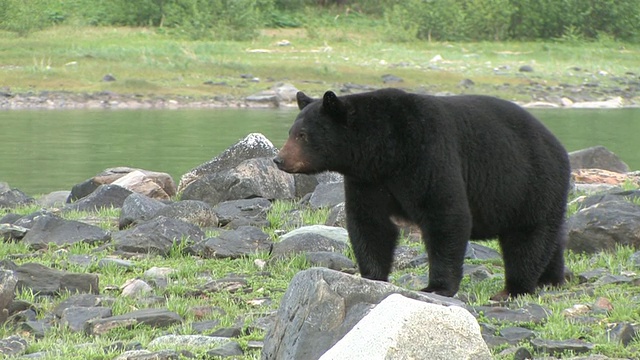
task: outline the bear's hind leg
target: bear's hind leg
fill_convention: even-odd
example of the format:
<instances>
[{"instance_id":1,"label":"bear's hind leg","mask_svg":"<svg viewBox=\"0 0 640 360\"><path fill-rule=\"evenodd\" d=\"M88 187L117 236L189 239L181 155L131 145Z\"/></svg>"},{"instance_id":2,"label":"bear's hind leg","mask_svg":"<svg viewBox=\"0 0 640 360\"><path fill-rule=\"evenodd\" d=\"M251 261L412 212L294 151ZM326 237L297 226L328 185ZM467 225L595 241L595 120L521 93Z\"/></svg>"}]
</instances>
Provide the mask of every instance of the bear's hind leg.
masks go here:
<instances>
[{"instance_id":1,"label":"bear's hind leg","mask_svg":"<svg viewBox=\"0 0 640 360\"><path fill-rule=\"evenodd\" d=\"M563 284L565 279L564 252L564 241L561 239L555 242L556 247L552 256L550 260L539 279L537 285L540 287L548 285L555 286L559 286Z\"/></svg>"},{"instance_id":2,"label":"bear's hind leg","mask_svg":"<svg viewBox=\"0 0 640 360\"><path fill-rule=\"evenodd\" d=\"M542 280L551 282L555 282L557 278L557 267L564 269L561 247L558 243L557 231L553 230L547 225L541 225L534 229L515 231L500 235L499 239L503 254L506 283L505 290L492 298L496 300L503 300L508 296L515 297L520 295L534 293L536 288Z\"/></svg>"},{"instance_id":3,"label":"bear's hind leg","mask_svg":"<svg viewBox=\"0 0 640 360\"><path fill-rule=\"evenodd\" d=\"M392 267L394 251L399 233L397 226L391 220L392 211L394 207L394 201L389 193L378 187L361 184L354 185L349 181L345 181L345 195L346 199L345 206L347 218L347 228L360 273L363 278L374 280L388 281L388 277Z\"/></svg>"}]
</instances>

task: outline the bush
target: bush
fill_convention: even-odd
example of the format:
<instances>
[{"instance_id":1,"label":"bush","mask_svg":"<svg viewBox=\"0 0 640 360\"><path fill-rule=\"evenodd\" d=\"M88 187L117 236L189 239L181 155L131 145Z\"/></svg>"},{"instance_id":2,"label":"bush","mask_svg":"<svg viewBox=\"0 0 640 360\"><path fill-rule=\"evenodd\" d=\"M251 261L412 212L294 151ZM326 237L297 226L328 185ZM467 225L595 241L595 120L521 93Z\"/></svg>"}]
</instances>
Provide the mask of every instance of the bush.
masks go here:
<instances>
[{"instance_id":1,"label":"bush","mask_svg":"<svg viewBox=\"0 0 640 360\"><path fill-rule=\"evenodd\" d=\"M34 31L42 29L53 24L53 21L47 17L47 11L53 1L50 0L0 0L0 28L17 34L20 36L26 36Z\"/></svg>"},{"instance_id":2,"label":"bush","mask_svg":"<svg viewBox=\"0 0 640 360\"><path fill-rule=\"evenodd\" d=\"M406 0L386 9L385 18L390 27L400 29L399 33L415 32L414 36L421 39L452 40L554 39L566 37L593 39L606 35L618 39L630 41L640 40L640 5L638 0L566 0L562 1L552 0Z\"/></svg>"}]
</instances>

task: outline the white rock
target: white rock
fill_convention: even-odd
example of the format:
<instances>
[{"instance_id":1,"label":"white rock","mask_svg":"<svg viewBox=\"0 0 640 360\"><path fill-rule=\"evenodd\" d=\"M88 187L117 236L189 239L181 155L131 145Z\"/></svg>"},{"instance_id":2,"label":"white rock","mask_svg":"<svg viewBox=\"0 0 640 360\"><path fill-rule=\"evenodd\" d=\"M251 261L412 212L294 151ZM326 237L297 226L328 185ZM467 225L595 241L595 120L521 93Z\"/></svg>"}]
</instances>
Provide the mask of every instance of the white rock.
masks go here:
<instances>
[{"instance_id":1,"label":"white rock","mask_svg":"<svg viewBox=\"0 0 640 360\"><path fill-rule=\"evenodd\" d=\"M455 306L446 307L410 299L398 294L392 294L382 301L349 332L319 359L322 360L358 360L362 359L377 360L393 359L398 360L409 359L448 360L452 359L461 360L488 360L492 358L489 350L480 333L480 328L475 318L465 309Z\"/></svg>"}]
</instances>

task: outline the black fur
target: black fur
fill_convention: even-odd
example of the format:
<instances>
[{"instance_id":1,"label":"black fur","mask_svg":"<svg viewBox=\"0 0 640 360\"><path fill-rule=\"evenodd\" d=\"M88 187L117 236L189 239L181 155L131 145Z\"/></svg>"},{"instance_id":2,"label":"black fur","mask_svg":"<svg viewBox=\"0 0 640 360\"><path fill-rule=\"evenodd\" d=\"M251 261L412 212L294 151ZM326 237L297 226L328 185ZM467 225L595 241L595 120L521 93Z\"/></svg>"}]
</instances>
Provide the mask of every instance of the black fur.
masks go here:
<instances>
[{"instance_id":1,"label":"black fur","mask_svg":"<svg viewBox=\"0 0 640 360\"><path fill-rule=\"evenodd\" d=\"M290 131L290 137L275 161L281 169L291 172L314 173L329 170L344 173L348 231L361 274L366 278L387 281L399 232L390 217L395 216L407 219L420 227L428 254L430 269L427 291L452 296L459 290L464 254L469 239L485 239L498 237L503 251L506 276L505 292L513 296L534 292L536 286L562 283L564 272L564 239L562 230L570 175L568 156L559 141L533 116L513 103L486 96L462 96L440 97L410 94L394 88L341 97L327 91L322 100L314 100L299 92L297 99L301 111Z\"/></svg>"}]
</instances>

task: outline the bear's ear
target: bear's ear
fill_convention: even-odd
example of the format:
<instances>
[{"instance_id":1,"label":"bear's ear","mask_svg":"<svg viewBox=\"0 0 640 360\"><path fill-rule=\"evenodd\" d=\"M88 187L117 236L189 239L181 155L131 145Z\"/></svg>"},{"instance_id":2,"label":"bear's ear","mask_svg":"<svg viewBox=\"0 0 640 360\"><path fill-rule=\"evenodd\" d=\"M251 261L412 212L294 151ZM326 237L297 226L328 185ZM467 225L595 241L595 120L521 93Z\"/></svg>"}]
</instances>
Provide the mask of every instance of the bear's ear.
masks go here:
<instances>
[{"instance_id":1,"label":"bear's ear","mask_svg":"<svg viewBox=\"0 0 640 360\"><path fill-rule=\"evenodd\" d=\"M301 110L303 109L308 105L315 100L309 97L301 91L298 91L296 95L297 103L300 111Z\"/></svg>"},{"instance_id":2,"label":"bear's ear","mask_svg":"<svg viewBox=\"0 0 640 360\"><path fill-rule=\"evenodd\" d=\"M327 91L323 97L323 102L322 107L325 112L337 120L343 120L347 114L347 109L344 103L339 99L335 93L331 91Z\"/></svg>"}]
</instances>

